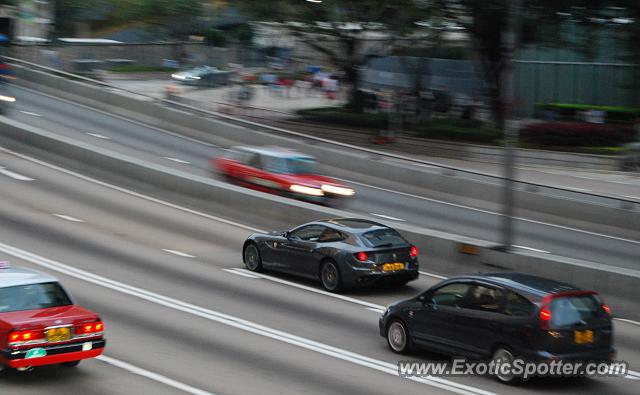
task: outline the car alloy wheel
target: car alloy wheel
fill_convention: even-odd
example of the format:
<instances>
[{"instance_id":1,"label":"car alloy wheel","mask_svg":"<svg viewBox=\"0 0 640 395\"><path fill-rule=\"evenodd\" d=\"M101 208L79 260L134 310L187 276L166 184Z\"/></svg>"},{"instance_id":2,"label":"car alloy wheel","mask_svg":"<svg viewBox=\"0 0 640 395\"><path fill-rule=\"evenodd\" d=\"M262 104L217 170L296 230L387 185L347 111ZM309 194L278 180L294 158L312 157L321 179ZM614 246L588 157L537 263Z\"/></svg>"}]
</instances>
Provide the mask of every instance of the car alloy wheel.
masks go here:
<instances>
[{"instance_id":1,"label":"car alloy wheel","mask_svg":"<svg viewBox=\"0 0 640 395\"><path fill-rule=\"evenodd\" d=\"M405 353L408 349L408 335L405 327L402 322L398 321L393 321L389 326L387 333L387 338L388 344L393 351L397 353Z\"/></svg>"},{"instance_id":2,"label":"car alloy wheel","mask_svg":"<svg viewBox=\"0 0 640 395\"><path fill-rule=\"evenodd\" d=\"M492 360L495 361L496 366L498 366L506 364L512 366L515 358L511 352L508 349L500 347L494 352ZM510 372L510 374L504 373L502 369L498 368L496 372L496 378L500 381L504 383L513 383L517 378L517 376Z\"/></svg>"},{"instance_id":3,"label":"car alloy wheel","mask_svg":"<svg viewBox=\"0 0 640 395\"><path fill-rule=\"evenodd\" d=\"M334 262L329 261L325 263L322 267L321 272L321 281L323 286L326 290L332 292L336 292L340 290L341 284L340 274L336 265Z\"/></svg>"},{"instance_id":4,"label":"car alloy wheel","mask_svg":"<svg viewBox=\"0 0 640 395\"><path fill-rule=\"evenodd\" d=\"M262 270L262 264L259 252L255 244L251 243L245 248L244 253L244 261L246 266L249 270L258 272Z\"/></svg>"}]
</instances>

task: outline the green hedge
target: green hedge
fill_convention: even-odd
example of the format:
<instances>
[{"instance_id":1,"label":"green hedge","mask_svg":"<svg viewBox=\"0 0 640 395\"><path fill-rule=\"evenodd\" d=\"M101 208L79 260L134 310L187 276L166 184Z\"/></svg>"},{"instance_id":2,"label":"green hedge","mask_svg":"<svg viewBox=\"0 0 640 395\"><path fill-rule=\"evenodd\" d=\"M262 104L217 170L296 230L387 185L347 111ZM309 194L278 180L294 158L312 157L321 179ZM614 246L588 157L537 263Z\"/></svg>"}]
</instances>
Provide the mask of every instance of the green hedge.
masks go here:
<instances>
[{"instance_id":1,"label":"green hedge","mask_svg":"<svg viewBox=\"0 0 640 395\"><path fill-rule=\"evenodd\" d=\"M387 127L388 118L386 114L380 113L364 113L352 112L339 107L322 108L299 110L296 113L305 119L310 121L328 123L346 126L365 128L383 129Z\"/></svg>"},{"instance_id":2,"label":"green hedge","mask_svg":"<svg viewBox=\"0 0 640 395\"><path fill-rule=\"evenodd\" d=\"M416 131L420 137L435 139L481 143L495 143L503 137L503 133L497 129L483 127L480 121L460 119L448 119L436 119L427 125L421 125L416 128Z\"/></svg>"},{"instance_id":3,"label":"green hedge","mask_svg":"<svg viewBox=\"0 0 640 395\"><path fill-rule=\"evenodd\" d=\"M631 126L625 125L608 125L585 123L553 122L551 123L540 123L527 125L520 132L520 140L524 143L533 144L543 146L582 147L609 147L622 145L633 141L635 132Z\"/></svg>"},{"instance_id":4,"label":"green hedge","mask_svg":"<svg viewBox=\"0 0 640 395\"><path fill-rule=\"evenodd\" d=\"M579 121L577 113L589 110L594 110L603 111L605 114L605 122L610 123L633 123L636 118L640 116L640 108L616 106L602 106L581 104L559 103L549 103L547 104L537 104L536 107L537 113L539 117L543 117L545 111L550 110L555 111L559 116L561 120L575 121Z\"/></svg>"}]
</instances>

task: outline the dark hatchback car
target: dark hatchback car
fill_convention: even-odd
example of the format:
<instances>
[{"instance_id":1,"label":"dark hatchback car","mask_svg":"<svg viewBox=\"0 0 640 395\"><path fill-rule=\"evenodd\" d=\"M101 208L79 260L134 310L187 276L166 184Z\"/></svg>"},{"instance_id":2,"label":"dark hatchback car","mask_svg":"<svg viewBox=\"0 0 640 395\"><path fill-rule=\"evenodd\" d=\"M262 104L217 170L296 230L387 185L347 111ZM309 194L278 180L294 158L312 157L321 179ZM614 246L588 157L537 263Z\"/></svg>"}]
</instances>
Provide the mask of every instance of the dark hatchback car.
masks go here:
<instances>
[{"instance_id":1,"label":"dark hatchback car","mask_svg":"<svg viewBox=\"0 0 640 395\"><path fill-rule=\"evenodd\" d=\"M407 241L395 230L382 224L367 220L344 218L311 222L297 227L289 231L273 232L266 234L253 234L245 242L243 248L243 261L249 270L260 271L264 268L314 279L319 279L325 289L335 293L345 287L369 285L381 282L392 282L398 285L403 285L418 278L418 249Z\"/></svg>"},{"instance_id":2,"label":"dark hatchback car","mask_svg":"<svg viewBox=\"0 0 640 395\"><path fill-rule=\"evenodd\" d=\"M390 305L379 321L380 334L387 339L388 345L394 352L405 353L415 346L450 355L478 359L495 359L508 362L518 358L533 361L553 360L610 361L615 356L610 309L595 292L583 290L567 284L531 275L516 273L495 273L489 274L453 277L438 284L416 297ZM497 374L497 379L506 382L514 381L517 377Z\"/></svg>"}]
</instances>

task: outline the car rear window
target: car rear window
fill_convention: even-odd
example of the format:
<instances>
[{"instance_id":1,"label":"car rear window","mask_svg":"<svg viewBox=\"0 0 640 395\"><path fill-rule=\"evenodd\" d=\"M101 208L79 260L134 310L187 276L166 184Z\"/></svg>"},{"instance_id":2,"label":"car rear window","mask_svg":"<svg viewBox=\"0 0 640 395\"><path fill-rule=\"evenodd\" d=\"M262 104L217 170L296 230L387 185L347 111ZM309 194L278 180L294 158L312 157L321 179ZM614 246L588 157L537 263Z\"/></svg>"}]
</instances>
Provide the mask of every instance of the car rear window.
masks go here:
<instances>
[{"instance_id":1,"label":"car rear window","mask_svg":"<svg viewBox=\"0 0 640 395\"><path fill-rule=\"evenodd\" d=\"M15 286L0 288L0 313L27 310L64 306L72 304L71 300L59 283L55 282L43 283Z\"/></svg>"},{"instance_id":2,"label":"car rear window","mask_svg":"<svg viewBox=\"0 0 640 395\"><path fill-rule=\"evenodd\" d=\"M388 247L404 246L408 245L407 241L396 231L393 229L388 228L386 229L380 229L368 232L362 234L362 237L366 244L372 247L379 247L390 246Z\"/></svg>"},{"instance_id":3,"label":"car rear window","mask_svg":"<svg viewBox=\"0 0 640 395\"><path fill-rule=\"evenodd\" d=\"M602 308L599 299L594 295L577 295L575 296L566 296L553 299L550 305L551 318L550 327L555 329L564 327L568 327L585 322L593 321L594 319L606 317L606 314Z\"/></svg>"}]
</instances>

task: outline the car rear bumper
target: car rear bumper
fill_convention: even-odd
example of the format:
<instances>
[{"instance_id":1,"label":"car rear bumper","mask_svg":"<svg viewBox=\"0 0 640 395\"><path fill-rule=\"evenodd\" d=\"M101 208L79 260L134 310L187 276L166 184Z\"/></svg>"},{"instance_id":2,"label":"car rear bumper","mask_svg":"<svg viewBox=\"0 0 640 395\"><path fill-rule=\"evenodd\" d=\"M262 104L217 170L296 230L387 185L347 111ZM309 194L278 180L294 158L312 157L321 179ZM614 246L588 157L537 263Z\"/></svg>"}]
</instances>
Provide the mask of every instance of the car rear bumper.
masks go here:
<instances>
[{"instance_id":1,"label":"car rear bumper","mask_svg":"<svg viewBox=\"0 0 640 395\"><path fill-rule=\"evenodd\" d=\"M46 351L46 355L41 357L26 358L26 354L31 349L11 350L2 350L0 354L6 365L12 368L17 368L31 366L39 366L63 363L96 357L102 354L106 343L106 339L97 339L74 343L55 346L41 347Z\"/></svg>"},{"instance_id":2,"label":"car rear bumper","mask_svg":"<svg viewBox=\"0 0 640 395\"><path fill-rule=\"evenodd\" d=\"M419 272L417 268L390 272L375 272L368 270L360 270L354 269L344 274L343 283L348 286L364 286L395 282L406 282L416 280L419 276Z\"/></svg>"}]
</instances>

